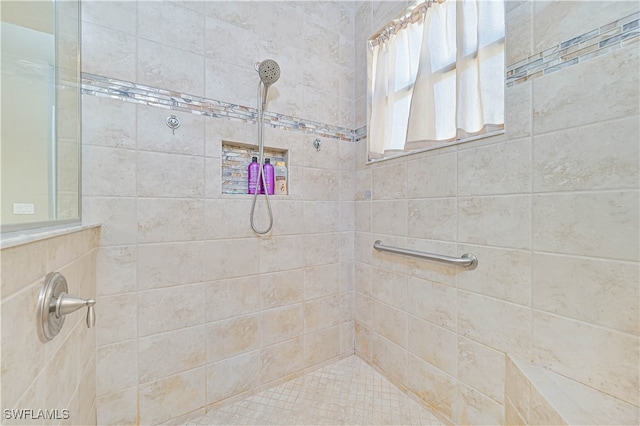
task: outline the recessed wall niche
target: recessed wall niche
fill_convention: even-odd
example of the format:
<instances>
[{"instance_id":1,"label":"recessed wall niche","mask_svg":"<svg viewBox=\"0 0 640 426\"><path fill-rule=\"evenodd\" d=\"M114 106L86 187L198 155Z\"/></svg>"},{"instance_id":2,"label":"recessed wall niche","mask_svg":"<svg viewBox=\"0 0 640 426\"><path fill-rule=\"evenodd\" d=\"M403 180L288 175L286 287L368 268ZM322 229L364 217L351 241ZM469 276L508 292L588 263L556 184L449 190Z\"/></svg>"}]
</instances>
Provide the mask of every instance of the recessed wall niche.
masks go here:
<instances>
[{"instance_id":1,"label":"recessed wall niche","mask_svg":"<svg viewBox=\"0 0 640 426\"><path fill-rule=\"evenodd\" d=\"M252 157L259 157L258 147L255 145L232 142L222 141L221 166L221 184L223 194L248 194L248 167L251 162ZM288 151L265 147L264 150L264 159L270 159L271 164L275 166L277 161L283 161L289 169Z\"/></svg>"}]
</instances>

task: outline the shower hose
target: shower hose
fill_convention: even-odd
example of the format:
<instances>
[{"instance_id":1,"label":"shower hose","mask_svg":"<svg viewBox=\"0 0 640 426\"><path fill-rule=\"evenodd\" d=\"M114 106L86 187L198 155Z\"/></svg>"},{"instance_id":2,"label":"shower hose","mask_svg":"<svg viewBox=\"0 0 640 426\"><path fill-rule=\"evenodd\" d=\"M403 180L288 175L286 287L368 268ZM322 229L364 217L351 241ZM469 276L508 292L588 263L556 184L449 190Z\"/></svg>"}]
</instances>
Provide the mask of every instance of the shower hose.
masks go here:
<instances>
[{"instance_id":1,"label":"shower hose","mask_svg":"<svg viewBox=\"0 0 640 426\"><path fill-rule=\"evenodd\" d=\"M264 124L264 105L266 101L266 89L263 91L263 83L261 80L258 85L258 99L257 103L258 115L258 134L259 156L259 164L258 181L256 185L256 190L253 199L250 216L251 227L254 232L261 235L268 233L272 229L273 223L273 215L265 178L263 170L264 162L264 134L263 130ZM259 193L258 184L261 180L262 186L267 204L269 217L269 223L267 228L263 230L258 229L255 223L255 209Z\"/></svg>"}]
</instances>

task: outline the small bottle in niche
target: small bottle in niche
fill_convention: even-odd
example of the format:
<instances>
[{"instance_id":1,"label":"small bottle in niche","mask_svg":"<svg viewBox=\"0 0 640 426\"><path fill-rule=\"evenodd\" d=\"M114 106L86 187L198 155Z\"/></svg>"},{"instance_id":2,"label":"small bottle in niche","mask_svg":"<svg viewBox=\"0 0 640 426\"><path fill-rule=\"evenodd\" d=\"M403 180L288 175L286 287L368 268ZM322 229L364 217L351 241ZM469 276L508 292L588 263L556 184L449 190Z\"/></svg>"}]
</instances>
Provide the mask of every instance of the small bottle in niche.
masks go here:
<instances>
[{"instance_id":1,"label":"small bottle in niche","mask_svg":"<svg viewBox=\"0 0 640 426\"><path fill-rule=\"evenodd\" d=\"M281 161L277 161L275 167L275 191L274 191L276 195L287 195L288 191L287 186L287 169L285 165L285 162Z\"/></svg>"},{"instance_id":2,"label":"small bottle in niche","mask_svg":"<svg viewBox=\"0 0 640 426\"><path fill-rule=\"evenodd\" d=\"M259 163L257 161L257 157L252 157L252 161L248 167L248 194L255 194L258 186L258 178L260 167Z\"/></svg>"},{"instance_id":3,"label":"small bottle in niche","mask_svg":"<svg viewBox=\"0 0 640 426\"><path fill-rule=\"evenodd\" d=\"M275 184L274 177L274 167L270 164L270 160L271 159L267 158L263 167L263 170L266 188L266 193L273 196L275 187L274 182ZM265 192L260 192L263 193Z\"/></svg>"}]
</instances>

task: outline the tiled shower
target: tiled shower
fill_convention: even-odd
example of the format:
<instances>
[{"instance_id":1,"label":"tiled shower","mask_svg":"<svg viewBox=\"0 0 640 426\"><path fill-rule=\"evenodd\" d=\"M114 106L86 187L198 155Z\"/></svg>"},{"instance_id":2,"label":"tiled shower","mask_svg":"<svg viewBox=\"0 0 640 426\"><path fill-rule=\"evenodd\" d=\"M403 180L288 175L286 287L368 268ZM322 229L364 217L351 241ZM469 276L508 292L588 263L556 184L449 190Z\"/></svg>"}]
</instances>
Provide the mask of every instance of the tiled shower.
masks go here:
<instances>
[{"instance_id":1,"label":"tiled shower","mask_svg":"<svg viewBox=\"0 0 640 426\"><path fill-rule=\"evenodd\" d=\"M90 1L82 3L83 128L82 221L102 227L2 250L3 408L70 403L71 424L157 424L213 410L355 355L449 424L638 424L640 323L639 318L639 47L637 2L506 1L506 109L505 134L366 165L367 75L366 39L410 3L405 1L200 1ZM257 79L254 63L268 57L278 61L283 74L270 91L265 146L288 153L289 194L273 197L274 227L269 235L257 237L249 228L250 196L222 193L222 144L256 144L255 108ZM88 284L85 293L96 297L97 327L87 331L79 314L61 341L32 351L35 332L19 307L34 299L43 276L54 268ZM456 256L472 251L479 259L478 269L468 271L373 250L373 242ZM40 392L64 375L73 375L56 402ZM164 122L172 114L182 122L175 134Z\"/></svg>"}]
</instances>

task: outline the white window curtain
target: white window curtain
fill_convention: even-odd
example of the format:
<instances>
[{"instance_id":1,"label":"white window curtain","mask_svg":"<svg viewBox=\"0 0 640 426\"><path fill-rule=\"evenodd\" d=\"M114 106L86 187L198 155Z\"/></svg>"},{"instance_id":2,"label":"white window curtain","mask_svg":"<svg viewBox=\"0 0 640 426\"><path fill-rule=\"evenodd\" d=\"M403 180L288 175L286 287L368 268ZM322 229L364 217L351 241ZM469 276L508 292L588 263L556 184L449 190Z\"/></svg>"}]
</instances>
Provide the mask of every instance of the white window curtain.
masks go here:
<instances>
[{"instance_id":1,"label":"white window curtain","mask_svg":"<svg viewBox=\"0 0 640 426\"><path fill-rule=\"evenodd\" d=\"M369 126L369 141L370 159L384 158L408 151L442 145L458 140L493 132L504 128L504 6L501 0L448 0L441 3L430 2L417 7L410 16L400 20L372 40L371 107Z\"/></svg>"}]
</instances>

